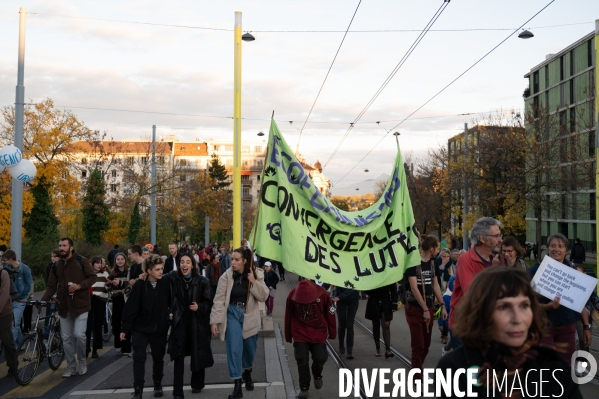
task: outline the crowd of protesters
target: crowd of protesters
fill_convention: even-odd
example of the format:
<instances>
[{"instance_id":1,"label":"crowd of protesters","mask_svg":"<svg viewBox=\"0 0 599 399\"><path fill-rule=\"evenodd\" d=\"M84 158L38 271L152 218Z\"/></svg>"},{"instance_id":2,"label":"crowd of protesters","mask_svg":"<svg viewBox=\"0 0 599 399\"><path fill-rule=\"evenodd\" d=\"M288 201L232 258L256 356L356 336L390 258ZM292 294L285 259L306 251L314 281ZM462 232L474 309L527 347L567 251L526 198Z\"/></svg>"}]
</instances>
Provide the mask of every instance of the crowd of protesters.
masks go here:
<instances>
[{"instance_id":1,"label":"crowd of protesters","mask_svg":"<svg viewBox=\"0 0 599 399\"><path fill-rule=\"evenodd\" d=\"M595 293L581 313L561 305L559 297L545 298L533 292L530 283L541 263L528 267L524 258L537 258L537 244L522 246L515 237L503 237L499 220L484 216L470 228L470 250L446 249L435 236L419 236L420 264L406 268L403 281L363 292L302 279L288 295L285 307L285 339L293 344L299 375L300 391L297 398L307 398L312 377L317 389L322 387L322 369L328 357L324 342L339 336L338 351L353 360L354 323L361 296L366 295L365 318L372 321L376 356L381 356L380 333L382 329L385 359L392 357L390 324L396 311L404 306L405 320L410 332L412 368L422 368L430 347L436 318L444 346L438 367L445 369L469 367L473 361L485 365L483 372L514 369L500 355L508 353L519 361L519 368L532 369L536 364L565 365L577 348L588 349L592 339L590 328L591 312L599 310L599 301ZM205 388L205 370L214 364L210 336L219 336L226 344L229 377L235 384L229 399L243 397L242 388L254 390L252 375L260 320L258 303L265 302L267 316L272 316L277 284L286 279L283 263L255 256L246 239L233 252L225 245L210 244L206 247L168 244L168 254L161 256L157 245L133 245L123 251L117 244L105 257L95 256L89 260L75 253L72 239L64 237L52 254L44 275L47 287L41 301L56 298L67 365L63 373L64 378L87 372L87 357L96 358L103 345L102 330L106 323L106 306L111 303L114 346L122 354L133 358L133 399L142 397L147 354L152 353L154 396L162 397L163 360L167 347L175 368L173 396L183 398L184 357L190 357L191 387L194 394ZM17 348L30 327L31 313L24 303L33 296L33 280L30 268L18 260L14 251L3 248L0 275L0 334L10 374L14 372ZM584 273L585 250L578 238L570 248L570 240L559 232L547 238L547 257ZM568 397L577 397L577 387L567 384ZM11 279L16 287L10 290Z\"/></svg>"}]
</instances>

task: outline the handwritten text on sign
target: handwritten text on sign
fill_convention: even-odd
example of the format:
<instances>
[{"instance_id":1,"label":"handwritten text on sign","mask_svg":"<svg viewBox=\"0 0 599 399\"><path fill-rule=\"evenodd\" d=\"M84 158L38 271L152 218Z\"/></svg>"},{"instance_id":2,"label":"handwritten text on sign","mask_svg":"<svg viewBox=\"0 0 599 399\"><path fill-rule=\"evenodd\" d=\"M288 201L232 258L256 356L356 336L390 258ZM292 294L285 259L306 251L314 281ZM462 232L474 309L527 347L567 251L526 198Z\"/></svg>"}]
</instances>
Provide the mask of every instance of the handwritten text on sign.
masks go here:
<instances>
[{"instance_id":1,"label":"handwritten text on sign","mask_svg":"<svg viewBox=\"0 0 599 399\"><path fill-rule=\"evenodd\" d=\"M580 313L588 300L594 288L597 284L598 280L561 263L547 256L544 259L532 280L532 286L535 291L552 300L559 296L561 300L560 304Z\"/></svg>"}]
</instances>

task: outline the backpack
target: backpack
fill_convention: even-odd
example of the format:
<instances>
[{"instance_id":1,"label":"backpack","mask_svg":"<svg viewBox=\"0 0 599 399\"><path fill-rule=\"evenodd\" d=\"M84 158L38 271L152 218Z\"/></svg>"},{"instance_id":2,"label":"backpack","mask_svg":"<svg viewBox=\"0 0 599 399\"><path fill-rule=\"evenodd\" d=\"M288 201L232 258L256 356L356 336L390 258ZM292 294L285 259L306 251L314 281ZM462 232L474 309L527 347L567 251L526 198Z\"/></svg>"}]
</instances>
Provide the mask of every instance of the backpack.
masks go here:
<instances>
[{"instance_id":1,"label":"backpack","mask_svg":"<svg viewBox=\"0 0 599 399\"><path fill-rule=\"evenodd\" d=\"M77 256L77 260L81 267L83 272L84 272L83 257L84 256L78 255ZM56 278L58 279L57 273L56 270L56 262L54 262L51 269Z\"/></svg>"},{"instance_id":2,"label":"backpack","mask_svg":"<svg viewBox=\"0 0 599 399\"><path fill-rule=\"evenodd\" d=\"M9 277L9 282L10 280L9 287L9 295L11 299L11 301L17 301L19 300L18 296L18 292L16 288L16 286L12 278L10 278L9 272L3 269L1 271L0 269L0 285L1 283L2 275L2 271L4 270Z\"/></svg>"}]
</instances>

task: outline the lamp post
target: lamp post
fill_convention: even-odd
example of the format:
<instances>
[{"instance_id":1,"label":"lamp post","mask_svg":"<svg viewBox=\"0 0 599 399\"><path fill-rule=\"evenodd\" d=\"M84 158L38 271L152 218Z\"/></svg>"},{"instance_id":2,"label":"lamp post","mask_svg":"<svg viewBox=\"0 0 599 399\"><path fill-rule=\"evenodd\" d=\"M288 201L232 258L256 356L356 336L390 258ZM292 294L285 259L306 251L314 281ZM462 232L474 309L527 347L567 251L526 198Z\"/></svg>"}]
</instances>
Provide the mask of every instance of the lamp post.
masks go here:
<instances>
[{"instance_id":1,"label":"lamp post","mask_svg":"<svg viewBox=\"0 0 599 399\"><path fill-rule=\"evenodd\" d=\"M235 15L234 38L234 133L233 192L233 240L234 246L241 244L241 225L242 221L241 208L241 78L242 40L251 41L255 40L254 36L249 33L242 35L242 13L236 10Z\"/></svg>"},{"instance_id":2,"label":"lamp post","mask_svg":"<svg viewBox=\"0 0 599 399\"><path fill-rule=\"evenodd\" d=\"M24 77L25 32L26 22L26 8L20 8L19 27L18 66L18 80L16 88L15 109L14 134L14 144L19 150L23 151L24 113L24 102L25 98ZM12 179L12 194L11 217L11 249L15 251L17 259L21 259L22 235L22 222L23 212L22 208L23 196L23 182L17 179Z\"/></svg>"}]
</instances>

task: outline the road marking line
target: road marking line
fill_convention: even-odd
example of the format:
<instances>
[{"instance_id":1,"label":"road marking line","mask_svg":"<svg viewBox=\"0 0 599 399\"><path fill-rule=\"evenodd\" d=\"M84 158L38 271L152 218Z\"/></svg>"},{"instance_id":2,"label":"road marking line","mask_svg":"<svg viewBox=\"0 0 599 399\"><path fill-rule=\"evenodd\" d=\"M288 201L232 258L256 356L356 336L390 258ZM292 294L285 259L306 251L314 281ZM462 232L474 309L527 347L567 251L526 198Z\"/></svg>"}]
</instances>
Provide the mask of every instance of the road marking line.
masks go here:
<instances>
[{"instance_id":1,"label":"road marking line","mask_svg":"<svg viewBox=\"0 0 599 399\"><path fill-rule=\"evenodd\" d=\"M135 392L133 388L124 388L122 389L106 389L102 390L82 391L75 391L70 394L71 396L78 395L95 395L108 394L131 393ZM229 389L235 386L232 384L212 384L210 385L206 385L202 390L215 389ZM254 383L255 387L284 386L283 382L268 382L266 383ZM170 386L163 386L163 391L172 391L174 387ZM182 390L192 390L191 386L184 386Z\"/></svg>"}]
</instances>

